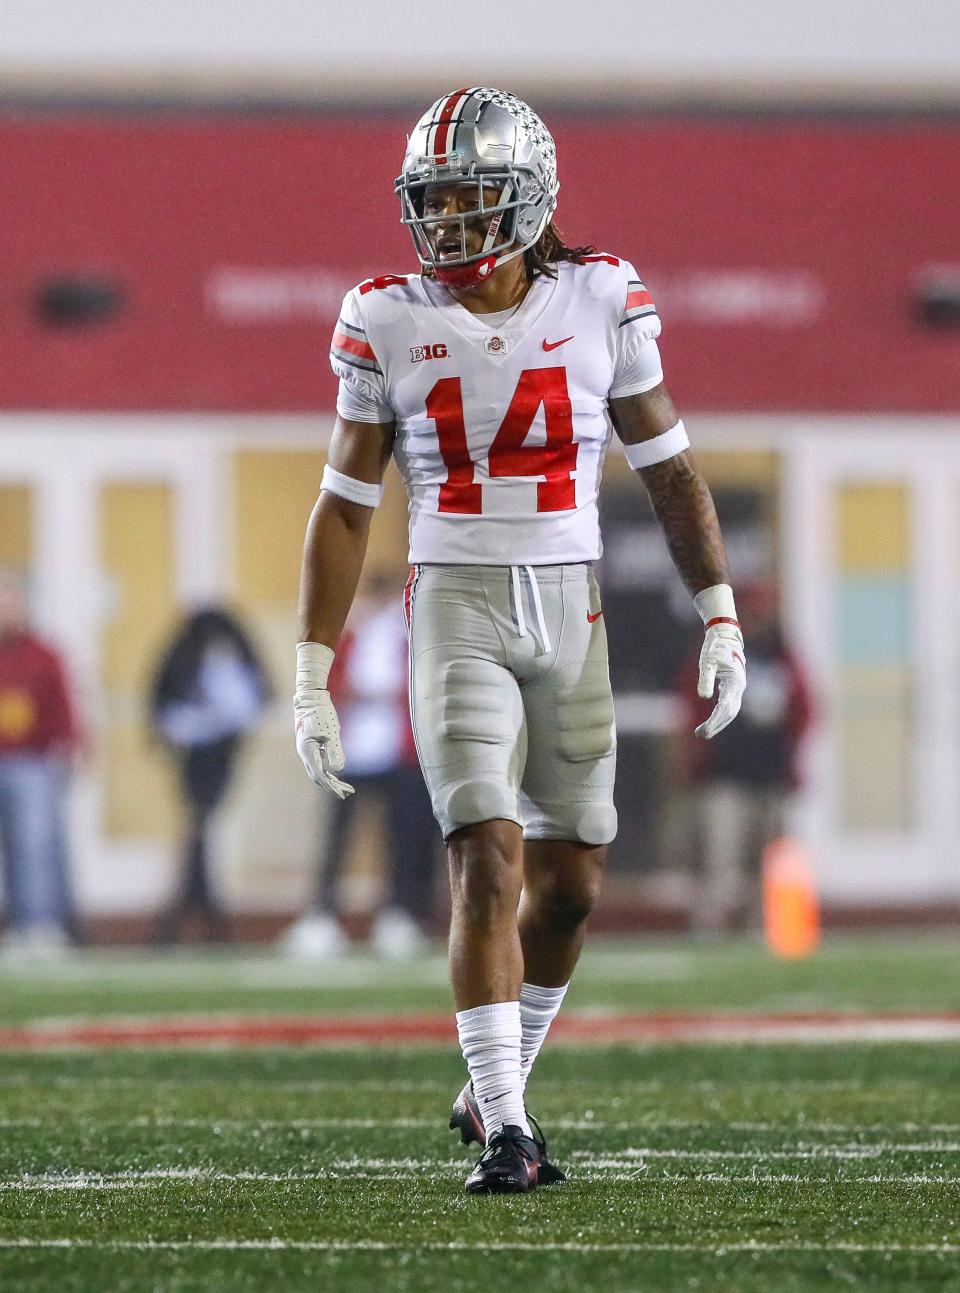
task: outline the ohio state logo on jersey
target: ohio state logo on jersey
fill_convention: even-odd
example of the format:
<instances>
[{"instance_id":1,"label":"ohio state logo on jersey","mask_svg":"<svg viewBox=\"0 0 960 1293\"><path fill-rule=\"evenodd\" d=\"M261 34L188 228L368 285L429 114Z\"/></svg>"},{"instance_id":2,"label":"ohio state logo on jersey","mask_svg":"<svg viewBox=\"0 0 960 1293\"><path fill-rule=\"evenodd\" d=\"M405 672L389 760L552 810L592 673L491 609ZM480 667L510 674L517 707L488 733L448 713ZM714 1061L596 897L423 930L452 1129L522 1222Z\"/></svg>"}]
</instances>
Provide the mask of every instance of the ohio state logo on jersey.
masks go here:
<instances>
[{"instance_id":1,"label":"ohio state logo on jersey","mask_svg":"<svg viewBox=\"0 0 960 1293\"><path fill-rule=\"evenodd\" d=\"M410 346L410 353L411 364L433 359L443 359L448 358L448 349L444 343L436 343L423 346Z\"/></svg>"}]
</instances>

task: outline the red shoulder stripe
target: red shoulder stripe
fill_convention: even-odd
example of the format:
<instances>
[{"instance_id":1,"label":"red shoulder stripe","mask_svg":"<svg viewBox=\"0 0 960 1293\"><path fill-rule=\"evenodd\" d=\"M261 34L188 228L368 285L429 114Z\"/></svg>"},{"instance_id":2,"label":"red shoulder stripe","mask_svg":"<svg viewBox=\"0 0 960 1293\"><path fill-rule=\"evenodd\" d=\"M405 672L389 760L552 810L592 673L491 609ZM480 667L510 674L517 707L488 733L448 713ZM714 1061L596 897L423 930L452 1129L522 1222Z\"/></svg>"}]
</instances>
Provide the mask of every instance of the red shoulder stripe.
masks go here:
<instances>
[{"instance_id":1,"label":"red shoulder stripe","mask_svg":"<svg viewBox=\"0 0 960 1293\"><path fill-rule=\"evenodd\" d=\"M377 362L375 353L369 344L342 332L335 332L332 343L334 347L368 360Z\"/></svg>"},{"instance_id":2,"label":"red shoulder stripe","mask_svg":"<svg viewBox=\"0 0 960 1293\"><path fill-rule=\"evenodd\" d=\"M654 303L651 294L644 290L630 292L626 298L625 311L630 310L645 305L650 305Z\"/></svg>"}]
</instances>

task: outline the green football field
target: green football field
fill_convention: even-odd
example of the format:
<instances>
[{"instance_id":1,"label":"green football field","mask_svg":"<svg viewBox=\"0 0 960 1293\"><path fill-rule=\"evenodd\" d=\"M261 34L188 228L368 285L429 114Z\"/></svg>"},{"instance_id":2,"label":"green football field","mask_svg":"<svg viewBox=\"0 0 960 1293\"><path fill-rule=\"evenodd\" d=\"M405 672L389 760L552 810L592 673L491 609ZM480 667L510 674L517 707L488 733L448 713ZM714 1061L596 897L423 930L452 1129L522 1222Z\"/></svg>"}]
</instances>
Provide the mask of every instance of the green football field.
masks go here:
<instances>
[{"instance_id":1,"label":"green football field","mask_svg":"<svg viewBox=\"0 0 960 1293\"><path fill-rule=\"evenodd\" d=\"M259 953L166 957L86 953L41 970L5 966L0 978L0 1290L209 1290L456 1291L514 1283L554 1290L667 1290L960 1289L960 1052L949 1026L930 1040L706 1044L546 1045L528 1094L570 1182L518 1198L469 1198L461 1188L473 1157L445 1127L451 1100L464 1079L455 1045L14 1048L17 1028L107 1022L136 1026L171 1017L242 1021L321 1015L400 1017L449 1009L442 956L396 967L355 955L330 968L293 965ZM605 1012L720 1012L848 1015L960 1013L960 939L903 935L896 939L834 939L811 961L784 965L747 943L595 942L568 997L569 1015L602 1020Z\"/></svg>"}]
</instances>

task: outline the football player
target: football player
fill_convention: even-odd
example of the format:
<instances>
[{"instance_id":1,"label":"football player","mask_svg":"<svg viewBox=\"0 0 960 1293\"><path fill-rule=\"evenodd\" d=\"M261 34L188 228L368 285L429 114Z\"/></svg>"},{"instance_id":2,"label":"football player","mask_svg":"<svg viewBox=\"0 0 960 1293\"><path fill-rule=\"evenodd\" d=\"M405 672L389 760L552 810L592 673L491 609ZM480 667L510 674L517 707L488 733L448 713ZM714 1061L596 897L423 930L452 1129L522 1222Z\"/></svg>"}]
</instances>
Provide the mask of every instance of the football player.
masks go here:
<instances>
[{"instance_id":1,"label":"football player","mask_svg":"<svg viewBox=\"0 0 960 1293\"><path fill-rule=\"evenodd\" d=\"M514 95L490 88L469 88L441 96L414 126L395 188L421 264L419 275L382 275L347 293L330 354L340 382L336 425L318 499L308 525L302 574L295 710L297 748L311 778L340 797L352 790L339 776L345 761L326 680L357 583L386 464L394 456L410 495L410 577L404 594L411 657L410 700L419 758L448 851L452 899L450 963L459 1038L470 1080L455 1102L450 1125L484 1148L465 1185L470 1193L514 1193L562 1179L524 1105L525 1083L575 968L617 819L613 801L615 733L602 602L591 564L599 557L598 482L612 427L646 487L675 564L705 624L698 690L718 701L697 733L711 739L736 716L745 684L744 649L714 504L689 455L687 434L663 383L656 305L632 265L618 256L566 245L552 219L559 187L554 141L538 115Z\"/></svg>"}]
</instances>

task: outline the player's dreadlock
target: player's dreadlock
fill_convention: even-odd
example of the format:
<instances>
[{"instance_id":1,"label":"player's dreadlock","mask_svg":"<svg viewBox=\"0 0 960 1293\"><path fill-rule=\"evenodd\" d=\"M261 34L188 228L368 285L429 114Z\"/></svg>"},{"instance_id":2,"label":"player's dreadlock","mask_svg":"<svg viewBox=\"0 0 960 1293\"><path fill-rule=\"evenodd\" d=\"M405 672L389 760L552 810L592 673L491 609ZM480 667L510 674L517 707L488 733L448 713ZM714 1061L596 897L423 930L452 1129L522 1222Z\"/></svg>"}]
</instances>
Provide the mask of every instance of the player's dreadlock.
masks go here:
<instances>
[{"instance_id":1,"label":"player's dreadlock","mask_svg":"<svg viewBox=\"0 0 960 1293\"><path fill-rule=\"evenodd\" d=\"M596 253L596 247L588 244L575 247L567 247L557 226L552 219L547 225L537 242L524 252L524 263L528 280L532 282L539 274L551 277L557 277L556 263L563 262L581 263L584 256Z\"/></svg>"}]
</instances>

